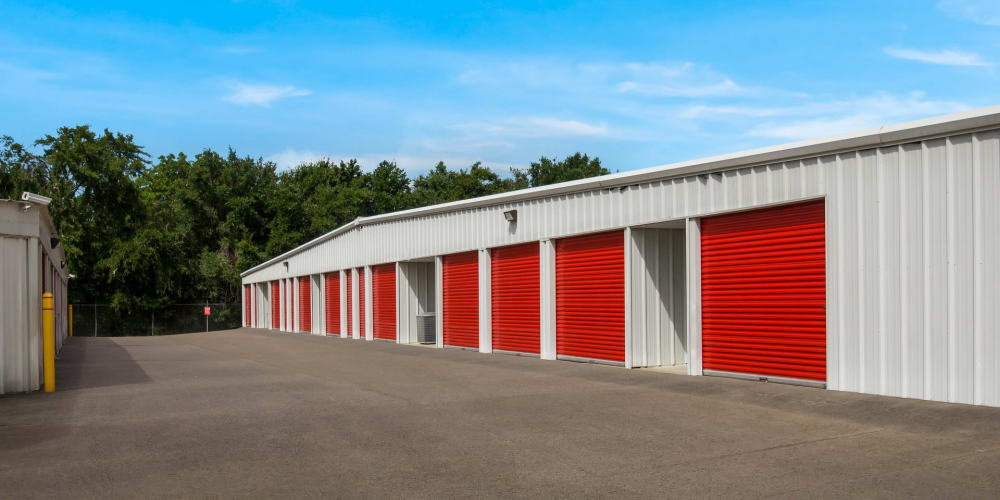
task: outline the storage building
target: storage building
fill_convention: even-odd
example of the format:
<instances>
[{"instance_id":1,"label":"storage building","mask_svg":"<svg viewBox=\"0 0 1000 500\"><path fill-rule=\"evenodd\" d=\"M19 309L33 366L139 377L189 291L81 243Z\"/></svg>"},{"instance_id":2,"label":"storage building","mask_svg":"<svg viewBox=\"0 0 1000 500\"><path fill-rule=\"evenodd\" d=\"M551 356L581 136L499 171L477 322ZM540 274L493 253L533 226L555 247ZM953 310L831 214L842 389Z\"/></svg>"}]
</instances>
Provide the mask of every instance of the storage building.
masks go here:
<instances>
[{"instance_id":1,"label":"storage building","mask_svg":"<svg viewBox=\"0 0 1000 500\"><path fill-rule=\"evenodd\" d=\"M61 244L45 204L26 201L0 200L0 394L35 391L43 384L42 339L42 293L47 292L53 293L56 349L57 353L68 333L67 314L67 284L68 272Z\"/></svg>"},{"instance_id":2,"label":"storage building","mask_svg":"<svg viewBox=\"0 0 1000 500\"><path fill-rule=\"evenodd\" d=\"M804 384L835 390L997 406L1000 402L1000 106L837 136L633 171L359 219L243 273L246 325L409 344L432 339L437 346L620 365L626 368L684 365L689 375L718 375Z\"/></svg>"}]
</instances>

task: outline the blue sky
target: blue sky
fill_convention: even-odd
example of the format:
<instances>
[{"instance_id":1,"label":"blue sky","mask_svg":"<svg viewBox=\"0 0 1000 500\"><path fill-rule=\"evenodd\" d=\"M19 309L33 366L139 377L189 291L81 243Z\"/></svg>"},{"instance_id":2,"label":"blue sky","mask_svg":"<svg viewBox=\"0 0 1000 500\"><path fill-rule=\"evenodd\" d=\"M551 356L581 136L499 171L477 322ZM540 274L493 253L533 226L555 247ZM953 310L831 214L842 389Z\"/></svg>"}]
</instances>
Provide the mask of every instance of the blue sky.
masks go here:
<instances>
[{"instance_id":1,"label":"blue sky","mask_svg":"<svg viewBox=\"0 0 1000 500\"><path fill-rule=\"evenodd\" d=\"M359 158L367 168L386 158L416 174L440 160L459 168L480 160L495 168L522 167L542 155L559 157L578 151L598 156L609 169L623 171L1000 103L1000 2L993 0L866 2L635 2L383 2L226 1L178 2L0 2L0 132L27 143L64 125L83 124L131 133L153 155L233 147L241 154L274 160L283 168L314 158Z\"/></svg>"}]
</instances>

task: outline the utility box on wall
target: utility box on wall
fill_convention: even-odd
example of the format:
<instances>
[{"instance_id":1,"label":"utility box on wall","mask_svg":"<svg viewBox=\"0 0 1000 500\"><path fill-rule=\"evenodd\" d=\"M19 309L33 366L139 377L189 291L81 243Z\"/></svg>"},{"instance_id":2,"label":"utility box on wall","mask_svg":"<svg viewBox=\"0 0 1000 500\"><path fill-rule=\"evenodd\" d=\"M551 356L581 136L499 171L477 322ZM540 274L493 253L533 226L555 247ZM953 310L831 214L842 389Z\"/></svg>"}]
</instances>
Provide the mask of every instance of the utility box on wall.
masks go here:
<instances>
[{"instance_id":1,"label":"utility box on wall","mask_svg":"<svg viewBox=\"0 0 1000 500\"><path fill-rule=\"evenodd\" d=\"M425 313L416 314L417 338L418 343L423 344L436 344L435 329L436 312L427 312Z\"/></svg>"}]
</instances>

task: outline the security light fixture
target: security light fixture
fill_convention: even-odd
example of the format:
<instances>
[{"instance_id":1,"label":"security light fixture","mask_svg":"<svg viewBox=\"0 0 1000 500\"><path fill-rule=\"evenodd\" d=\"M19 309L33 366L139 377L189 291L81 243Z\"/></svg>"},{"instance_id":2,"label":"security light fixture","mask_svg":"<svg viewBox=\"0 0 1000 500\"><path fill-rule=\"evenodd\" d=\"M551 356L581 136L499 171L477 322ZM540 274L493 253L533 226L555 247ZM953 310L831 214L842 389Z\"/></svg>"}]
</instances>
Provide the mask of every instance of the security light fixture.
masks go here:
<instances>
[{"instance_id":1,"label":"security light fixture","mask_svg":"<svg viewBox=\"0 0 1000 500\"><path fill-rule=\"evenodd\" d=\"M61 260L60 263L60 268L65 268L66 266L66 262L65 260Z\"/></svg>"},{"instance_id":2,"label":"security light fixture","mask_svg":"<svg viewBox=\"0 0 1000 500\"><path fill-rule=\"evenodd\" d=\"M21 199L28 202L40 204L46 206L50 204L51 198L32 193L26 191L22 193Z\"/></svg>"},{"instance_id":3,"label":"security light fixture","mask_svg":"<svg viewBox=\"0 0 1000 500\"><path fill-rule=\"evenodd\" d=\"M51 237L50 240L50 247L51 249L55 249L59 244L61 240L57 237Z\"/></svg>"},{"instance_id":4,"label":"security light fixture","mask_svg":"<svg viewBox=\"0 0 1000 500\"><path fill-rule=\"evenodd\" d=\"M289 267L289 263L288 261L284 261L283 263L286 273L288 272Z\"/></svg>"},{"instance_id":5,"label":"security light fixture","mask_svg":"<svg viewBox=\"0 0 1000 500\"><path fill-rule=\"evenodd\" d=\"M517 221L517 210L509 210L502 213L507 221L513 223Z\"/></svg>"}]
</instances>

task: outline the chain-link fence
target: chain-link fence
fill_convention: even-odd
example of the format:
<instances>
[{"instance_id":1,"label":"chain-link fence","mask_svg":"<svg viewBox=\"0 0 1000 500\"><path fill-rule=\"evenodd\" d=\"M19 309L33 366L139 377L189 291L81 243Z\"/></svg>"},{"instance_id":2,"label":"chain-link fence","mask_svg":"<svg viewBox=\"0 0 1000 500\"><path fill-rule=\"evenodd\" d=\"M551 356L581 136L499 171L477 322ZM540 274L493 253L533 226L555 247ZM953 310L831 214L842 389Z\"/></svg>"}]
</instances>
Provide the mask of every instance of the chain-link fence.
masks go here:
<instances>
[{"instance_id":1,"label":"chain-link fence","mask_svg":"<svg viewBox=\"0 0 1000 500\"><path fill-rule=\"evenodd\" d=\"M241 324L241 304L204 303L202 304L175 304L159 308L125 312L116 311L107 304L73 304L73 336L143 336L203 332L239 328ZM205 317L204 312L206 307L210 307L210 314Z\"/></svg>"}]
</instances>

